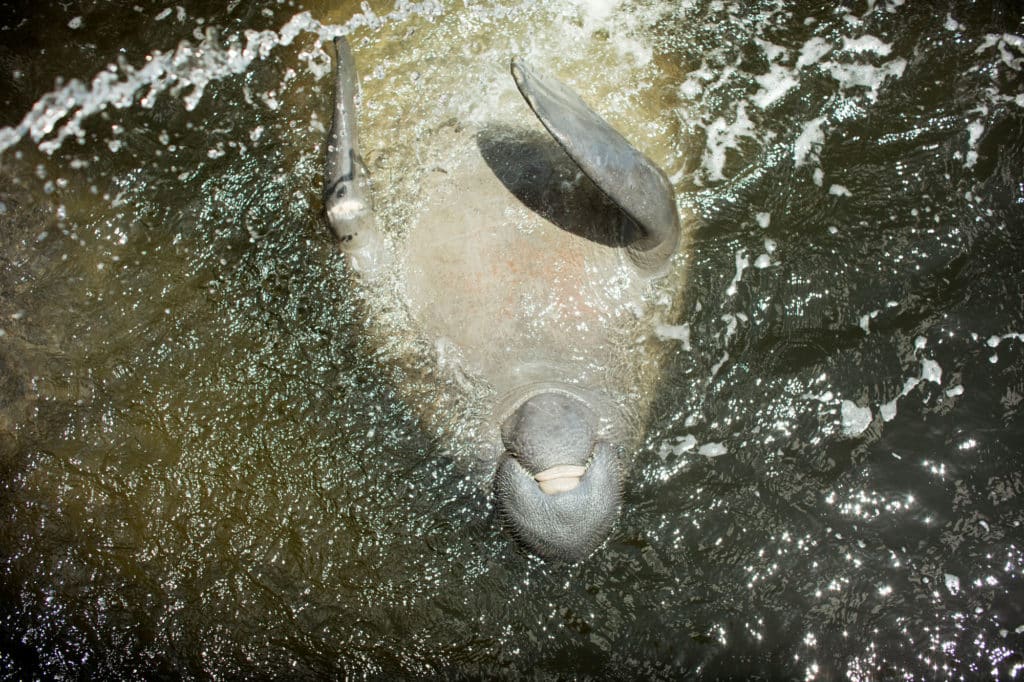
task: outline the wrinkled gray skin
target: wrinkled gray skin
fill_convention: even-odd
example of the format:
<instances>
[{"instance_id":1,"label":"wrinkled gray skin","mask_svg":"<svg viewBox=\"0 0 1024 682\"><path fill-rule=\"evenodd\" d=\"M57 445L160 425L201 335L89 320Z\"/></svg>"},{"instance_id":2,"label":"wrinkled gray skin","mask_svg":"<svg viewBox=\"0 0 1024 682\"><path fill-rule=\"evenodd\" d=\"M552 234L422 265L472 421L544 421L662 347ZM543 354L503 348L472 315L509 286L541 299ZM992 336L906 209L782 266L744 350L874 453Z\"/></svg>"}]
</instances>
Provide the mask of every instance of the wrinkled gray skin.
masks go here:
<instances>
[{"instance_id":1,"label":"wrinkled gray skin","mask_svg":"<svg viewBox=\"0 0 1024 682\"><path fill-rule=\"evenodd\" d=\"M495 493L506 524L523 544L542 557L575 560L584 558L605 540L614 522L620 501L621 478L618 454L610 443L597 440L592 422L594 416L589 407L578 399L550 391L529 399L503 424L502 437L507 453L500 464L495 481ZM534 479L535 474L566 464L583 466L587 471L572 490L552 494L545 493Z\"/></svg>"},{"instance_id":2,"label":"wrinkled gray skin","mask_svg":"<svg viewBox=\"0 0 1024 682\"><path fill-rule=\"evenodd\" d=\"M607 538L617 515L622 484L621 445L606 440L598 424L609 421L608 406L593 398L603 387L560 384L557 370L542 385L514 366L496 372L499 393L520 398L500 401L513 407L500 423L503 452L498 463L493 487L497 506L508 529L526 548L546 559L576 561L586 558ZM641 281L662 271L680 243L680 223L672 188L663 171L631 145L566 86L515 59L510 67L518 88L543 125L577 165L620 210L609 244L624 251ZM324 198L326 220L356 271L370 271L384 262L374 221L366 171L359 156L356 123L356 84L354 62L346 40L335 39L338 56L335 80L335 110L327 147ZM505 282L485 282L480 278L507 276L505 254L497 265L488 262L468 275L469 285L458 283L459 272L426 273L427 280L449 281L454 296L470 287L486 296L505 294ZM536 254L528 263L511 263L510 271L536 289L536 277L558 276L562 289L575 270L562 268L561 251L555 257L556 268L536 267ZM420 257L420 269L440 268L447 247L427 244L418 253L434 247L443 250ZM445 289L426 303L444 305ZM548 357L533 360L557 367L559 359ZM488 246L488 231L478 232L481 245ZM582 236L556 236L545 239L582 240ZM511 248L512 258L524 249ZM441 316L457 315L458 307ZM507 322L494 319L495 329ZM598 361L611 361L606 352ZM466 262L478 266L480 258ZM495 249L506 243L495 241Z\"/></svg>"}]
</instances>

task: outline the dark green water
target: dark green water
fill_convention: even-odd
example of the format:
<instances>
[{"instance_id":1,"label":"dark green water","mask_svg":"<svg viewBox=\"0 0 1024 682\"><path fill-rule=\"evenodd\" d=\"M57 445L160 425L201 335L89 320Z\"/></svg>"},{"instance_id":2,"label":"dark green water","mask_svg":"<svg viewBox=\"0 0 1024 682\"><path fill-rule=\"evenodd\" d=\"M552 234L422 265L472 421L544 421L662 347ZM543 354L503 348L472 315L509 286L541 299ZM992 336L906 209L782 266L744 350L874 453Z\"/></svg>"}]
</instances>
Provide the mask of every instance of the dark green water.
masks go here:
<instances>
[{"instance_id":1,"label":"dark green water","mask_svg":"<svg viewBox=\"0 0 1024 682\"><path fill-rule=\"evenodd\" d=\"M620 519L608 543L581 565L549 565L525 555L502 533L486 493L400 394L404 371L365 328L362 303L318 218L322 127L329 104L328 84L301 56L318 52L309 31L283 46L280 34L298 12L339 27L360 8L274 3L164 4L7 3L0 15L0 165L0 668L5 678L314 678L352 676L893 679L1012 678L1024 664L1024 407L1024 22L1015 2L855 2L843 6L782 1L444 6L439 16L395 18L357 30L356 52L376 96L367 115L394 122L393 147L431 149L419 128L415 80L454 74L453 60L494 60L502 74L511 49L571 63L592 50L619 56L644 82L594 86L660 101L650 133L681 153L669 173L697 217L684 307L691 345L672 340L644 446L635 455ZM388 169L377 186L402 216L403 174ZM247 30L269 30L264 57L242 55ZM183 42L189 44L161 70L130 77ZM34 141L22 121L43 127L50 113L56 125ZM81 131L55 142L77 110ZM127 83L120 94L102 83L104 71ZM699 455L710 443L725 446L721 457Z\"/></svg>"}]
</instances>

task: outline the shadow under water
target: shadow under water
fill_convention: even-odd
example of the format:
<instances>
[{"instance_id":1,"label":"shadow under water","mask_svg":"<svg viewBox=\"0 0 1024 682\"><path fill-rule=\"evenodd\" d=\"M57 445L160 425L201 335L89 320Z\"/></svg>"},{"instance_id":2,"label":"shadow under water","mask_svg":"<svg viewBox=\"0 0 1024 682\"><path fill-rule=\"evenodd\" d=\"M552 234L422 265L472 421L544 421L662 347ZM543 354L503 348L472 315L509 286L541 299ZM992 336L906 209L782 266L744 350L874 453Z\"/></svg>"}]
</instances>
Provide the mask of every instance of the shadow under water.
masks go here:
<instances>
[{"instance_id":1,"label":"shadow under water","mask_svg":"<svg viewBox=\"0 0 1024 682\"><path fill-rule=\"evenodd\" d=\"M527 207L561 229L594 242L611 247L626 247L642 237L626 214L605 195L583 172L551 136L539 131L492 124L476 134L477 145L485 162L507 189Z\"/></svg>"}]
</instances>

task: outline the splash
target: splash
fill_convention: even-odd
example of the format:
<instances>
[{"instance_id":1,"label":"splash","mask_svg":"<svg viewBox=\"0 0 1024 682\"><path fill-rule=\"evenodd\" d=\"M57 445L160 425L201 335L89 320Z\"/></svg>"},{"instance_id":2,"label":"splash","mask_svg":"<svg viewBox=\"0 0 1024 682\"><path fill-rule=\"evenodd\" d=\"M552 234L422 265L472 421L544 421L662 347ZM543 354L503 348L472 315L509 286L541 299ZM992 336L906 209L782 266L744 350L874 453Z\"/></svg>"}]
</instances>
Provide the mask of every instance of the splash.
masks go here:
<instances>
[{"instance_id":1,"label":"splash","mask_svg":"<svg viewBox=\"0 0 1024 682\"><path fill-rule=\"evenodd\" d=\"M278 30L249 30L222 41L215 27L207 28L204 38L196 44L184 39L173 52L154 51L146 57L144 66L138 68L126 63L110 64L87 83L76 79L42 96L17 125L0 128L0 154L17 144L28 135L45 154L51 155L61 147L66 139L73 136L80 139L84 136L83 121L110 108L128 109L136 102L144 108L151 108L160 94L168 91L175 96L187 91L183 98L185 108L191 111L199 104L208 84L247 71L254 61L264 59L278 46L288 46L302 33L314 33L321 42L349 34L363 26L375 31L385 24L402 21L414 16L432 18L443 13L440 4L434 0L419 2L399 0L392 11L384 15L376 15L365 1L360 12L341 25L326 25L313 18L308 11L296 14ZM321 49L319 54L302 55L309 71L318 79L329 71L328 59Z\"/></svg>"}]
</instances>

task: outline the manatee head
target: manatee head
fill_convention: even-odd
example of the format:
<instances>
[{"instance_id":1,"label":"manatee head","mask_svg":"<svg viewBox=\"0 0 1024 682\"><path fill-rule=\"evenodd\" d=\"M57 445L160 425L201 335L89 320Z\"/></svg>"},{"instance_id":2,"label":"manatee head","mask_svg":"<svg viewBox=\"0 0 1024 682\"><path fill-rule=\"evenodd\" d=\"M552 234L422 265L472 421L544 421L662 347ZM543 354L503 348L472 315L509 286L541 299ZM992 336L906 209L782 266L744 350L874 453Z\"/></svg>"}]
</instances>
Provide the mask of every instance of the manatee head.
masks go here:
<instances>
[{"instance_id":1,"label":"manatee head","mask_svg":"<svg viewBox=\"0 0 1024 682\"><path fill-rule=\"evenodd\" d=\"M579 561L591 554L608 536L617 515L621 494L621 474L616 450L612 444L598 439L596 433L596 416L583 400L561 393L549 392L533 396L520 405L501 427L505 451L496 473L495 492L499 512L508 528L527 549L545 559Z\"/></svg>"}]
</instances>

